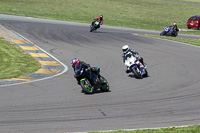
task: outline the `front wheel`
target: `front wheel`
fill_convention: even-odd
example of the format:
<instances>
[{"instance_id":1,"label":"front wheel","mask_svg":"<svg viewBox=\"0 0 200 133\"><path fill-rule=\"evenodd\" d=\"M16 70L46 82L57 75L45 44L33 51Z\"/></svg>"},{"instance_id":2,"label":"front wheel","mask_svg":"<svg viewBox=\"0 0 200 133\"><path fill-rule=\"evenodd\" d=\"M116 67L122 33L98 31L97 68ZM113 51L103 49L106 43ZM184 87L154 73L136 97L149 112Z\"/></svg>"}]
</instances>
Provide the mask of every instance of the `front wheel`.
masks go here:
<instances>
[{"instance_id":1,"label":"front wheel","mask_svg":"<svg viewBox=\"0 0 200 133\"><path fill-rule=\"evenodd\" d=\"M135 77L141 79L144 77L141 75L141 70L137 67L135 68L133 68L132 71L133 72Z\"/></svg>"},{"instance_id":2,"label":"front wheel","mask_svg":"<svg viewBox=\"0 0 200 133\"><path fill-rule=\"evenodd\" d=\"M164 33L162 32L161 31L160 36L164 36Z\"/></svg>"},{"instance_id":3,"label":"front wheel","mask_svg":"<svg viewBox=\"0 0 200 133\"><path fill-rule=\"evenodd\" d=\"M84 78L80 80L80 83L81 87L85 93L86 94L93 94L94 92L94 88L91 84L89 80L86 78Z\"/></svg>"},{"instance_id":4,"label":"front wheel","mask_svg":"<svg viewBox=\"0 0 200 133\"><path fill-rule=\"evenodd\" d=\"M102 76L99 77L101 84L100 90L104 92L108 92L109 90L109 84L107 80Z\"/></svg>"},{"instance_id":5,"label":"front wheel","mask_svg":"<svg viewBox=\"0 0 200 133\"><path fill-rule=\"evenodd\" d=\"M91 23L90 27L90 31L91 33L94 29L94 27Z\"/></svg>"}]
</instances>

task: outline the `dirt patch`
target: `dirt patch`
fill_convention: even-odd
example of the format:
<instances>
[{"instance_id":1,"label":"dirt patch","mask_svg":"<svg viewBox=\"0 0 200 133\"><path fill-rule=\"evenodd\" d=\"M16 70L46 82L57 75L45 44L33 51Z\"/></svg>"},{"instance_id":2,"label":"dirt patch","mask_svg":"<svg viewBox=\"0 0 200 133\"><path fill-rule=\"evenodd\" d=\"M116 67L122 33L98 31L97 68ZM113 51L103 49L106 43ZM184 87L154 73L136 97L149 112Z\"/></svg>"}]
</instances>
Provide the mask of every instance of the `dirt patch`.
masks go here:
<instances>
[{"instance_id":1,"label":"dirt patch","mask_svg":"<svg viewBox=\"0 0 200 133\"><path fill-rule=\"evenodd\" d=\"M7 29L1 25L0 26L0 37L7 41L12 42L14 41L12 40L23 40L23 39L11 31Z\"/></svg>"}]
</instances>

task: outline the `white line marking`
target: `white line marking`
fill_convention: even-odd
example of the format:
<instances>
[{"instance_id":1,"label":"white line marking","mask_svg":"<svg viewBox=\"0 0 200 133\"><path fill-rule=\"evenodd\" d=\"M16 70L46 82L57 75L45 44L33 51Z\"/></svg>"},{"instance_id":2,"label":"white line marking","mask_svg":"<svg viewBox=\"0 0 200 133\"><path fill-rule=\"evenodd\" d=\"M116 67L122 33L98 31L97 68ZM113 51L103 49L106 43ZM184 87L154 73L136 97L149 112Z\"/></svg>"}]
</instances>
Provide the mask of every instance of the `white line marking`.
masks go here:
<instances>
[{"instance_id":1,"label":"white line marking","mask_svg":"<svg viewBox=\"0 0 200 133\"><path fill-rule=\"evenodd\" d=\"M121 131L129 131L142 130L154 129L158 129L165 128L165 129L170 128L179 128L192 126L194 125L184 125L182 126L175 126L167 127L163 127L149 128L144 128L130 129L124 129L112 130L108 130L96 131L92 131L78 132L70 132L73 133L82 133L95 132L108 132L119 131L123 130Z\"/></svg>"}]
</instances>

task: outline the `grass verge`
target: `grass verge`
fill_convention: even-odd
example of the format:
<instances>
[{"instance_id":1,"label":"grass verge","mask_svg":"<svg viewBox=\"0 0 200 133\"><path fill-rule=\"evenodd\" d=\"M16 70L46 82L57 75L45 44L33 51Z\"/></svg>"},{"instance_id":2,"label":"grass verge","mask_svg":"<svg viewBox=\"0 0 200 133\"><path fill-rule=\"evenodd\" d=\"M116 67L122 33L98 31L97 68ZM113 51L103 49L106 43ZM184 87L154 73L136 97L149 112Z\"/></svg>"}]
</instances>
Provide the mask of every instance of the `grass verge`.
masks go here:
<instances>
[{"instance_id":1,"label":"grass verge","mask_svg":"<svg viewBox=\"0 0 200 133\"><path fill-rule=\"evenodd\" d=\"M190 44L198 46L200 46L200 40L191 39L183 38L174 37L166 36L153 35L147 34L139 34L145 36L146 36L159 38L171 40L184 43Z\"/></svg>"},{"instance_id":2,"label":"grass verge","mask_svg":"<svg viewBox=\"0 0 200 133\"><path fill-rule=\"evenodd\" d=\"M26 52L20 48L17 44L11 43L4 40L2 39L4 38L0 38L0 75L0 79L3 79L16 78L20 76L24 76L32 73L40 69L41 65L39 62Z\"/></svg>"},{"instance_id":3,"label":"grass verge","mask_svg":"<svg viewBox=\"0 0 200 133\"><path fill-rule=\"evenodd\" d=\"M181 127L182 128L176 127L168 128L152 129L147 129L141 130L143 129L139 130L140 129L136 130L130 131L121 130L117 131L103 132L106 133L200 133L200 126L196 125L195 126ZM92 133L101 133L99 132L89 132Z\"/></svg>"}]
</instances>

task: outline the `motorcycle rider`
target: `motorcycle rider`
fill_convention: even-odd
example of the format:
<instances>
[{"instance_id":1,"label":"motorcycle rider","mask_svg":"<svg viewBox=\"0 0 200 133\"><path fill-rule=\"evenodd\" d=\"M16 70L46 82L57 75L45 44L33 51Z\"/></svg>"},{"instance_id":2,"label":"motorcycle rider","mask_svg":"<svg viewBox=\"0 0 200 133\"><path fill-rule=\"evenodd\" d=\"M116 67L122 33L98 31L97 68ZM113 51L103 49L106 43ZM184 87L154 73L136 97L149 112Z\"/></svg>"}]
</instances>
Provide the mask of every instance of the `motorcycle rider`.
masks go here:
<instances>
[{"instance_id":1,"label":"motorcycle rider","mask_svg":"<svg viewBox=\"0 0 200 133\"><path fill-rule=\"evenodd\" d=\"M169 27L172 27L173 31L173 34L175 34L175 32L179 31L179 30L176 23L172 23L174 24Z\"/></svg>"},{"instance_id":2,"label":"motorcycle rider","mask_svg":"<svg viewBox=\"0 0 200 133\"><path fill-rule=\"evenodd\" d=\"M84 69L90 70L98 75L100 70L100 68L98 67L91 67L90 64L85 63L84 61L81 61L77 58L75 58L71 60L72 68L73 68L75 73L74 72L74 76L76 79L78 84L80 85L80 82L78 78L77 79L77 74L81 69L78 68L83 67L84 67Z\"/></svg>"},{"instance_id":3,"label":"motorcycle rider","mask_svg":"<svg viewBox=\"0 0 200 133\"><path fill-rule=\"evenodd\" d=\"M134 57L140 62L136 62L140 65L140 67L143 75L144 72L144 70L145 64L144 66L143 58L141 57L139 57L139 53L134 50L131 50L128 45L126 45L122 46L123 55L122 53L123 62L125 63L125 57L126 55L131 53L133 56ZM126 73L130 73L131 72L127 66L126 71Z\"/></svg>"},{"instance_id":4,"label":"motorcycle rider","mask_svg":"<svg viewBox=\"0 0 200 133\"><path fill-rule=\"evenodd\" d=\"M94 18L95 21L92 22L92 26L96 21L100 22L98 26L96 27L99 28L100 28L100 25L103 25L103 15L99 15L101 16Z\"/></svg>"}]
</instances>

